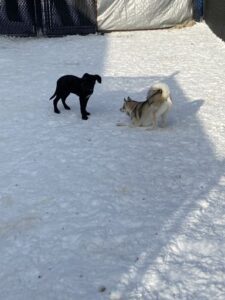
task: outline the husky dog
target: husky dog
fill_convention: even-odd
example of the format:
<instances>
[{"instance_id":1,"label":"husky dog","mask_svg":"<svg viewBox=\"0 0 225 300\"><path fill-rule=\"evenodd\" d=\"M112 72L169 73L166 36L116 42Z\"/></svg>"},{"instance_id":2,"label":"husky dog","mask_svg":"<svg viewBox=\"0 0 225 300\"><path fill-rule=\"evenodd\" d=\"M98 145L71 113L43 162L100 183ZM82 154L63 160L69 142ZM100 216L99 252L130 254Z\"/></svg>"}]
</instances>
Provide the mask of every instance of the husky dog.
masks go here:
<instances>
[{"instance_id":1,"label":"husky dog","mask_svg":"<svg viewBox=\"0 0 225 300\"><path fill-rule=\"evenodd\" d=\"M124 97L124 102L123 106L120 110L121 112L125 112L131 117L132 126L136 127L143 126L145 127L150 126L150 128L157 128L160 117L162 121L162 125L165 126L167 114L170 109L171 109L172 103L170 96L170 91L168 86L164 83L156 83L150 88L147 94L146 101L140 102L133 100L129 97L126 100ZM117 126L124 126L124 124L117 123Z\"/></svg>"}]
</instances>

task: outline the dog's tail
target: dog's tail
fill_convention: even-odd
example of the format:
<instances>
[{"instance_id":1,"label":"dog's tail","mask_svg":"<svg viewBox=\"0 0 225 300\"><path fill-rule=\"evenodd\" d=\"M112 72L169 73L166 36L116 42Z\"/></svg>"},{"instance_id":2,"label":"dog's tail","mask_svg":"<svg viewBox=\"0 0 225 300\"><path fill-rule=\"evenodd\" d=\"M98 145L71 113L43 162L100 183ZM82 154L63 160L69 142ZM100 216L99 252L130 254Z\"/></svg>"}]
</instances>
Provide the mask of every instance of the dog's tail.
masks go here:
<instances>
[{"instance_id":1,"label":"dog's tail","mask_svg":"<svg viewBox=\"0 0 225 300\"><path fill-rule=\"evenodd\" d=\"M56 96L56 90L53 95L48 99L51 100Z\"/></svg>"},{"instance_id":2,"label":"dog's tail","mask_svg":"<svg viewBox=\"0 0 225 300\"><path fill-rule=\"evenodd\" d=\"M150 100L150 98L159 92L163 93L162 94L162 96L163 100L167 100L170 95L170 90L167 84L160 82L158 83L156 83L152 85L147 94L147 100Z\"/></svg>"}]
</instances>

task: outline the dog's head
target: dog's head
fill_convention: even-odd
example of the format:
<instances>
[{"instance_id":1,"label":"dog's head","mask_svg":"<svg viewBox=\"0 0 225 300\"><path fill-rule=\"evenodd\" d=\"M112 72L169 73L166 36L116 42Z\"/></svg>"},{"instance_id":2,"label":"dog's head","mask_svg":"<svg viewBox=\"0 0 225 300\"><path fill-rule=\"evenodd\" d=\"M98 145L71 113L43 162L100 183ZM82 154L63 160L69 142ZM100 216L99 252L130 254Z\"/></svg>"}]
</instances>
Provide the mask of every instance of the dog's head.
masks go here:
<instances>
[{"instance_id":1,"label":"dog's head","mask_svg":"<svg viewBox=\"0 0 225 300\"><path fill-rule=\"evenodd\" d=\"M133 108L131 107L133 106L132 103L134 102L128 95L127 100L125 97L124 100L123 105L120 109L121 112L124 112L128 114L129 116Z\"/></svg>"},{"instance_id":2,"label":"dog's head","mask_svg":"<svg viewBox=\"0 0 225 300\"><path fill-rule=\"evenodd\" d=\"M98 75L94 75L86 73L82 76L82 86L83 90L85 93L86 94L91 95L93 93L94 89L94 88L96 81L100 83L102 82L102 80L100 76Z\"/></svg>"},{"instance_id":3,"label":"dog's head","mask_svg":"<svg viewBox=\"0 0 225 300\"><path fill-rule=\"evenodd\" d=\"M96 83L94 82L98 81L96 82L101 83L102 81L102 80L101 76L97 75L98 74L93 75L91 74L85 73L82 78L83 80L92 82Z\"/></svg>"},{"instance_id":4,"label":"dog's head","mask_svg":"<svg viewBox=\"0 0 225 300\"><path fill-rule=\"evenodd\" d=\"M123 105L120 109L121 112L125 112L126 110L126 104L128 100L125 98L124 99Z\"/></svg>"}]
</instances>

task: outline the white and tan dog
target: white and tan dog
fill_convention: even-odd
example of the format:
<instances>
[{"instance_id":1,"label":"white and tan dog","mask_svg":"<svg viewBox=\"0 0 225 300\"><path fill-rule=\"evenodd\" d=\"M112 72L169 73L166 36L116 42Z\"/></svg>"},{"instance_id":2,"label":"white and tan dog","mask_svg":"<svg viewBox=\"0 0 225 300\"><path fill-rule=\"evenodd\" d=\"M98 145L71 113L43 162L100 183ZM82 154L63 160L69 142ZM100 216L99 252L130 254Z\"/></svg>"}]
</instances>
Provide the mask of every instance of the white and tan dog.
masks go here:
<instances>
[{"instance_id":1,"label":"white and tan dog","mask_svg":"<svg viewBox=\"0 0 225 300\"><path fill-rule=\"evenodd\" d=\"M125 112L130 116L132 124L131 126L138 127L142 126L146 127L150 127L150 129L156 128L160 119L162 120L162 125L165 126L166 120L167 115L172 106L172 102L170 96L170 90L168 86L164 83L156 83L150 88L147 94L147 98L144 102L140 102L133 100L129 97L126 99L124 99L124 103L120 111ZM124 124L118 123L117 126L125 126Z\"/></svg>"}]
</instances>

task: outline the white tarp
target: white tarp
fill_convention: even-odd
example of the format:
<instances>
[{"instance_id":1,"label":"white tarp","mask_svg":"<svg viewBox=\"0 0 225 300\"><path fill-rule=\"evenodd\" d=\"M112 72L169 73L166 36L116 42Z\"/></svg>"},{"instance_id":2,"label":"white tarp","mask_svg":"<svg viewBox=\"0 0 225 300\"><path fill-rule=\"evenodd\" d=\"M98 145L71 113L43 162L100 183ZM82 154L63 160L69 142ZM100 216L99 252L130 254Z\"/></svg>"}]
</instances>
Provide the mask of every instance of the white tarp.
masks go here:
<instances>
[{"instance_id":1,"label":"white tarp","mask_svg":"<svg viewBox=\"0 0 225 300\"><path fill-rule=\"evenodd\" d=\"M184 22L192 18L192 0L97 0L97 17L98 29L103 31L124 30L132 30L153 29L170 27Z\"/></svg>"}]
</instances>

